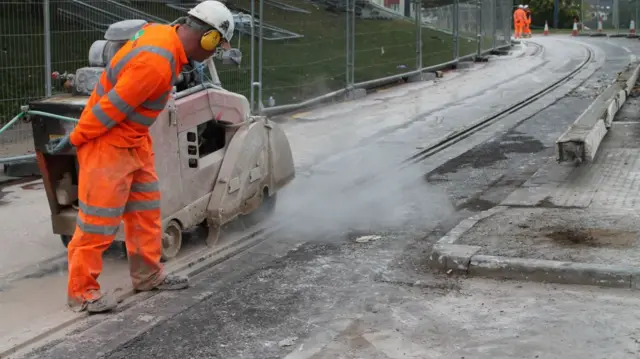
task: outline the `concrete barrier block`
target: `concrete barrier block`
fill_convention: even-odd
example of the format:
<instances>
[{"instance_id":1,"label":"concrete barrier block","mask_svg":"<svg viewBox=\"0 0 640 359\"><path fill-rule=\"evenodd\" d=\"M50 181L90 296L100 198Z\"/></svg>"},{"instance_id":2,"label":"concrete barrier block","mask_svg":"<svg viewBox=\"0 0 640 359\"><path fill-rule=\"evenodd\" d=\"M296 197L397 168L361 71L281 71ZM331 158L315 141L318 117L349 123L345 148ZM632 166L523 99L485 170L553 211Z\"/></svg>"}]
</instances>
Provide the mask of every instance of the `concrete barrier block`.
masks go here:
<instances>
[{"instance_id":1,"label":"concrete barrier block","mask_svg":"<svg viewBox=\"0 0 640 359\"><path fill-rule=\"evenodd\" d=\"M629 65L626 70L618 74L616 80L601 93L593 102L559 138L556 142L556 158L557 162L574 161L592 161L595 157L600 144L612 122L616 114L625 102L631 90L635 85L640 74L640 63L636 62Z\"/></svg>"},{"instance_id":2,"label":"concrete barrier block","mask_svg":"<svg viewBox=\"0 0 640 359\"><path fill-rule=\"evenodd\" d=\"M407 82L414 83L412 82L430 81L436 79L436 75L437 74L428 72L426 73L422 73L415 75L409 76Z\"/></svg>"},{"instance_id":3,"label":"concrete barrier block","mask_svg":"<svg viewBox=\"0 0 640 359\"><path fill-rule=\"evenodd\" d=\"M608 129L611 127L613 120L615 116L626 100L627 96L627 93L625 89L620 89L615 97L610 100L607 108L606 115L604 120L606 128Z\"/></svg>"},{"instance_id":4,"label":"concrete barrier block","mask_svg":"<svg viewBox=\"0 0 640 359\"><path fill-rule=\"evenodd\" d=\"M608 111L611 107L612 102L616 102L613 108L617 108L613 113L622 105L623 101L616 100L620 95L620 91L623 90L623 85L616 81L602 92L593 102L559 138L556 142L556 158L558 162L580 160L578 161L592 160L595 156L597 150L607 130L606 124Z\"/></svg>"},{"instance_id":5,"label":"concrete barrier block","mask_svg":"<svg viewBox=\"0 0 640 359\"><path fill-rule=\"evenodd\" d=\"M347 100L355 100L360 99L366 97L367 93L366 89L362 89L358 88L359 89L354 89L346 93L345 98Z\"/></svg>"},{"instance_id":6,"label":"concrete barrier block","mask_svg":"<svg viewBox=\"0 0 640 359\"><path fill-rule=\"evenodd\" d=\"M627 96L631 93L632 90L635 86L638 80L638 78L640 74L640 64L636 63L633 69L625 83L625 88Z\"/></svg>"},{"instance_id":7,"label":"concrete barrier block","mask_svg":"<svg viewBox=\"0 0 640 359\"><path fill-rule=\"evenodd\" d=\"M466 69L471 68L474 66L474 62L468 61L461 61L456 64L456 69Z\"/></svg>"},{"instance_id":8,"label":"concrete barrier block","mask_svg":"<svg viewBox=\"0 0 640 359\"><path fill-rule=\"evenodd\" d=\"M458 272L465 272L469 269L469 264L473 255L480 251L481 247L477 246L449 244L435 244L432 251L430 259L431 265L434 268L442 270L452 270Z\"/></svg>"},{"instance_id":9,"label":"concrete barrier block","mask_svg":"<svg viewBox=\"0 0 640 359\"><path fill-rule=\"evenodd\" d=\"M593 128L589 131L584 140L584 147L583 160L588 161L593 161L596 155L598 149L603 139L607 132L607 129L603 120L599 120Z\"/></svg>"}]
</instances>

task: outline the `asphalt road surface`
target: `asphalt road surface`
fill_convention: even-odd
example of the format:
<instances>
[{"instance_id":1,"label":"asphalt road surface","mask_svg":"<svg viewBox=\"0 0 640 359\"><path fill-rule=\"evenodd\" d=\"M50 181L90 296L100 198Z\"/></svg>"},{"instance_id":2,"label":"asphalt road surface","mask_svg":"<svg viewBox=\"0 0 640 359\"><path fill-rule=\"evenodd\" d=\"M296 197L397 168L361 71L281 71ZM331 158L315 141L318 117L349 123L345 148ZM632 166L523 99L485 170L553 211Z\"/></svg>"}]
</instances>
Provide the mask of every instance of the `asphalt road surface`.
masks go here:
<instances>
[{"instance_id":1,"label":"asphalt road surface","mask_svg":"<svg viewBox=\"0 0 640 359\"><path fill-rule=\"evenodd\" d=\"M558 37L534 38L521 55L502 58L457 73L439 84L408 84L353 102L313 111L283 125L290 136L298 173L296 181L280 195L276 217L292 221L260 244L193 278L195 284L185 292L160 294L115 314L96 316L83 328L33 351L26 357L43 358L288 358L480 358L627 358L639 355L640 331L636 325L638 300L633 292L464 278L432 273L426 264L430 246L463 218L496 205L553 157L553 143L591 102L600 90L640 52L639 40ZM449 148L411 166L399 170L397 164L450 131L470 123L532 93L576 67L587 54L585 45L595 49L591 66L600 67L584 81L574 81L570 93L555 95L544 110L530 105Z\"/></svg>"}]
</instances>

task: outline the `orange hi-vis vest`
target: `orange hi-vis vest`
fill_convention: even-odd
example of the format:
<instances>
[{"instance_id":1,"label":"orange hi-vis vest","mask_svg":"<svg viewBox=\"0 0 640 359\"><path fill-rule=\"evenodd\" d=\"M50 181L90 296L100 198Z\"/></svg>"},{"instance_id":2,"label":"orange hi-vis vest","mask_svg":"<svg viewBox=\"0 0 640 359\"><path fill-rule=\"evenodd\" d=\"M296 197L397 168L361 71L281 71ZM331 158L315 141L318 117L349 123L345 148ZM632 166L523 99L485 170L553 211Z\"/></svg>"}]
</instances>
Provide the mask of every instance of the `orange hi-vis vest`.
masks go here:
<instances>
[{"instance_id":1,"label":"orange hi-vis vest","mask_svg":"<svg viewBox=\"0 0 640 359\"><path fill-rule=\"evenodd\" d=\"M188 61L185 51L176 31L177 27L159 24L147 24L114 55L91 95L76 127L70 135L70 142L77 147L91 140L104 135L107 142L114 146L127 148L151 145L149 128L166 105L174 84L183 67Z\"/></svg>"}]
</instances>

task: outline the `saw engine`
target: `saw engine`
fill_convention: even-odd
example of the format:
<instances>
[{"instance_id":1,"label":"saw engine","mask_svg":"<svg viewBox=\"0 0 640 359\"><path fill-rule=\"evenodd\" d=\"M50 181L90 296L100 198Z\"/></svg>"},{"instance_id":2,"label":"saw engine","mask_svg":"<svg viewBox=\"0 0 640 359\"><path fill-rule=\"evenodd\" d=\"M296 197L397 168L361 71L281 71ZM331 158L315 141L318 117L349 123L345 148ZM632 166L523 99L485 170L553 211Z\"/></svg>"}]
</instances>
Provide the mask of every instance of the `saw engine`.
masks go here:
<instances>
[{"instance_id":1,"label":"saw engine","mask_svg":"<svg viewBox=\"0 0 640 359\"><path fill-rule=\"evenodd\" d=\"M75 74L54 72L52 76L54 80L64 81L63 88L74 95L85 96L90 96L100 77L113 57L141 28L148 23L144 20L125 20L112 24L105 33L104 40L96 40L90 47L88 56L89 66L77 69ZM202 84L205 80L207 66L203 63L192 62L184 66L175 84L177 92ZM224 50L220 49L213 57L221 60L224 65L240 65L242 56L241 52L237 49Z\"/></svg>"}]
</instances>

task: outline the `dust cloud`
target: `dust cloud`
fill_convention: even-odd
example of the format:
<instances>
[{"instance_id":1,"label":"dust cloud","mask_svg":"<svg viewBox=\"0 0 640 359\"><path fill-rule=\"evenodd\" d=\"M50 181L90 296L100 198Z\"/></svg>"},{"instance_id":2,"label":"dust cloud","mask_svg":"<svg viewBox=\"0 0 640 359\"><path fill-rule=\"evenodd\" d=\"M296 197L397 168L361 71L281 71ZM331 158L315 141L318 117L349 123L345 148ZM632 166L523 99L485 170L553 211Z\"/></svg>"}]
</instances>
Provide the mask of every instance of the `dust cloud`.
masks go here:
<instances>
[{"instance_id":1,"label":"dust cloud","mask_svg":"<svg viewBox=\"0 0 640 359\"><path fill-rule=\"evenodd\" d=\"M320 163L308 171L298 171L296 179L286 188L280 191L276 211L271 220L284 224L282 231L287 234L308 239L316 238L320 239L349 232L374 233L396 232L429 227L442 220L455 211L447 193L435 185L427 183L424 179L425 170L419 165L408 166L400 170L399 161L385 154L385 147L378 147L374 150L369 145L365 149Z\"/></svg>"}]
</instances>

